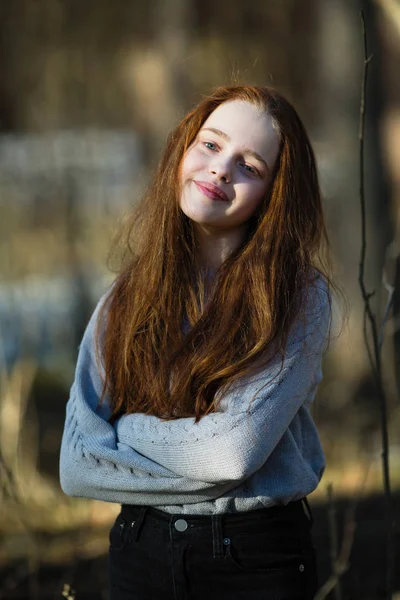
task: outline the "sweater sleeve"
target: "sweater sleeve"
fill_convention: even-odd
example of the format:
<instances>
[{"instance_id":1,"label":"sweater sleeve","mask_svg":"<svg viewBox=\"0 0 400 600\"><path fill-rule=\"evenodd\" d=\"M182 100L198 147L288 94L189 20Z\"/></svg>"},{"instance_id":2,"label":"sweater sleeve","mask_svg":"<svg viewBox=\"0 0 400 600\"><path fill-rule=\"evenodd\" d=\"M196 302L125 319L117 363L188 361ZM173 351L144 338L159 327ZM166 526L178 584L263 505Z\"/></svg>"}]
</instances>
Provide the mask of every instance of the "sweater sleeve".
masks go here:
<instances>
[{"instance_id":1,"label":"sweater sleeve","mask_svg":"<svg viewBox=\"0 0 400 600\"><path fill-rule=\"evenodd\" d=\"M104 297L99 303L87 327L80 347L75 376L67 406L65 423L61 446L60 461L60 481L63 491L68 495L86 497L113 502L147 505L163 505L200 502L218 497L233 486L200 481L177 473L134 448L117 439L115 428L107 420L111 413L106 397L99 407L102 384L100 368L96 357L94 341L98 316Z\"/></svg>"},{"instance_id":2,"label":"sweater sleeve","mask_svg":"<svg viewBox=\"0 0 400 600\"><path fill-rule=\"evenodd\" d=\"M321 362L327 341L330 319L330 302L326 285L320 279L309 295L305 318L296 320L289 336L283 367L280 356L259 372L241 380L240 384L224 396L216 413L204 416L197 424L192 417L163 422L156 417L140 414L123 415L117 426L118 439L149 458L180 475L214 483L243 481L257 471L266 461L288 428L302 404L308 405L313 400L317 386L322 378Z\"/></svg>"}]
</instances>

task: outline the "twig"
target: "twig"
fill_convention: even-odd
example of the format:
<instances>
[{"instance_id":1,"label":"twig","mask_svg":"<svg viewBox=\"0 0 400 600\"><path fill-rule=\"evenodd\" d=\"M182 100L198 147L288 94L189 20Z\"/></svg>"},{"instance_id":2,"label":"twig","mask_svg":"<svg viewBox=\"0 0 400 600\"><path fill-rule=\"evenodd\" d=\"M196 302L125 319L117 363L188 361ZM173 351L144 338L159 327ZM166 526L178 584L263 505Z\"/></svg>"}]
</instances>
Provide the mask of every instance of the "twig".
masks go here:
<instances>
[{"instance_id":1,"label":"twig","mask_svg":"<svg viewBox=\"0 0 400 600\"><path fill-rule=\"evenodd\" d=\"M375 374L376 369L373 356L368 337L368 332L367 328L368 322L368 317L366 309L364 305L363 322L363 332L364 342L366 347L368 358L369 363L371 368L374 372L374 373L376 377L376 372Z\"/></svg>"},{"instance_id":2,"label":"twig","mask_svg":"<svg viewBox=\"0 0 400 600\"><path fill-rule=\"evenodd\" d=\"M338 559L335 562L333 572L323 586L318 591L314 599L315 600L324 600L328 595L338 584L341 577L348 569L350 555L353 543L355 528L355 504L346 511L344 534L342 546Z\"/></svg>"},{"instance_id":3,"label":"twig","mask_svg":"<svg viewBox=\"0 0 400 600\"><path fill-rule=\"evenodd\" d=\"M27 536L27 554L26 559L27 563L25 575L25 570L16 571L17 575L23 573L22 577L7 580L7 585L14 585L16 588L23 579L28 578L29 597L34 600L38 597L39 588L38 587L38 573L40 561L36 536L25 517L25 512L26 506L19 494L18 483L14 473L9 466L0 443L0 460L1 486L10 499L16 504L16 514ZM3 592L5 591L4 585L0 585L0 599L4 597Z\"/></svg>"},{"instance_id":4,"label":"twig","mask_svg":"<svg viewBox=\"0 0 400 600\"><path fill-rule=\"evenodd\" d=\"M11 498L16 502L20 501L15 490L16 490L17 486L12 472L9 468L5 459L3 455L1 445L0 447L0 470L3 470L2 484L8 493Z\"/></svg>"},{"instance_id":5,"label":"twig","mask_svg":"<svg viewBox=\"0 0 400 600\"><path fill-rule=\"evenodd\" d=\"M328 512L330 536L330 546L331 568L331 572L335 573L337 569L338 551L338 538L336 516L336 508L332 483L330 483L327 488L328 500ZM342 592L339 577L335 587L335 594L336 600L342 600Z\"/></svg>"},{"instance_id":6,"label":"twig","mask_svg":"<svg viewBox=\"0 0 400 600\"><path fill-rule=\"evenodd\" d=\"M377 323L370 304L371 294L367 293L364 281L364 274L366 250L366 218L364 184L364 141L366 94L368 67L372 57L368 52L367 38L364 15L361 11L362 28L364 51L364 65L361 89L359 137L360 184L359 193L361 212L361 232L362 238L359 268L359 283L366 313L370 326L373 345L374 371L381 415L382 455L383 476L385 497L386 537L386 571L385 575L386 591L385 597L390 600L392 596L392 589L394 554L392 525L393 521L393 514L389 467L389 450L387 408L387 400L383 384L381 358L381 340L379 339Z\"/></svg>"},{"instance_id":7,"label":"twig","mask_svg":"<svg viewBox=\"0 0 400 600\"><path fill-rule=\"evenodd\" d=\"M379 349L382 349L384 333L385 328L391 312L393 306L394 298L395 287L388 282L388 279L385 271L383 272L382 281L384 286L388 292L388 298L384 313L384 314L379 335Z\"/></svg>"}]
</instances>

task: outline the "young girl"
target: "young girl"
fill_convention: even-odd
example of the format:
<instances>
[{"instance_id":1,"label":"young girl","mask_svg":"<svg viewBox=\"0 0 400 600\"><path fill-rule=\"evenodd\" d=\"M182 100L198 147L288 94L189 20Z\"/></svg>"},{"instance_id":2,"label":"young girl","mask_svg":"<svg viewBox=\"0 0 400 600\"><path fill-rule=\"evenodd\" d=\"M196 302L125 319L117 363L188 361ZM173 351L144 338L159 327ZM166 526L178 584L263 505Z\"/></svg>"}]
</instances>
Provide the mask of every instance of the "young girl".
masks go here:
<instances>
[{"instance_id":1,"label":"young girl","mask_svg":"<svg viewBox=\"0 0 400 600\"><path fill-rule=\"evenodd\" d=\"M151 186L128 226L125 260L118 278L99 303L83 337L69 402L61 451L61 483L64 493L123 504L110 533L110 584L112 600L181 599L312 599L317 589L315 558L310 532L312 520L306 497L318 485L324 469L324 458L310 409L321 375L321 359L327 344L330 319L330 279L319 257L327 242L313 151L302 123L290 103L271 88L251 86L235 86L219 88L192 110L172 132Z\"/></svg>"}]
</instances>

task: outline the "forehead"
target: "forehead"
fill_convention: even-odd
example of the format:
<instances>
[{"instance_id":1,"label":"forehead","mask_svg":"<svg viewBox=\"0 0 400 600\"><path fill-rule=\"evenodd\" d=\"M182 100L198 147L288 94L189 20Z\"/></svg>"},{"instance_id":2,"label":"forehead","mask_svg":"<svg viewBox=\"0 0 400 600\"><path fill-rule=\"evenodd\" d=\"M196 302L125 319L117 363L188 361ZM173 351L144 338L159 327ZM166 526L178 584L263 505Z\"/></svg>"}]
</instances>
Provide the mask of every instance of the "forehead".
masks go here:
<instances>
[{"instance_id":1,"label":"forehead","mask_svg":"<svg viewBox=\"0 0 400 600\"><path fill-rule=\"evenodd\" d=\"M239 100L233 100L220 105L212 112L203 125L203 128L214 128L219 130L229 136L231 144L243 148L249 149L261 155L269 165L275 160L279 147L279 142L278 135L274 127L272 118L266 110L262 108L245 101Z\"/></svg>"}]
</instances>

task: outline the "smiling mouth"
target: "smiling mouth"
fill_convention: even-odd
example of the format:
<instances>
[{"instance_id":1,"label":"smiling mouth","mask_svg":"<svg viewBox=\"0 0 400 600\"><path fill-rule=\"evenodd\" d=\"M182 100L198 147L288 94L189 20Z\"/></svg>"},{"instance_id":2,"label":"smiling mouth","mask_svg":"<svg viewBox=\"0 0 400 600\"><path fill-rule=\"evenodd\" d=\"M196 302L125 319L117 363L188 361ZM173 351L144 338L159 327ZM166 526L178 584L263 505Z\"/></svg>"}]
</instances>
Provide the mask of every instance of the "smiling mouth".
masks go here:
<instances>
[{"instance_id":1,"label":"smiling mouth","mask_svg":"<svg viewBox=\"0 0 400 600\"><path fill-rule=\"evenodd\" d=\"M229 198L219 187L214 185L207 182L200 182L193 180L196 186L202 194L214 200L226 202L229 202Z\"/></svg>"}]
</instances>

